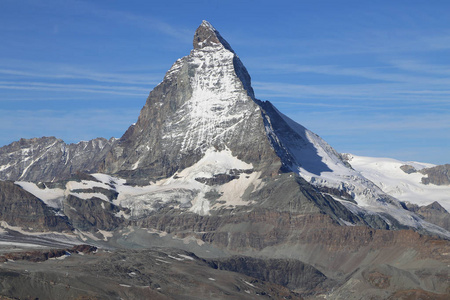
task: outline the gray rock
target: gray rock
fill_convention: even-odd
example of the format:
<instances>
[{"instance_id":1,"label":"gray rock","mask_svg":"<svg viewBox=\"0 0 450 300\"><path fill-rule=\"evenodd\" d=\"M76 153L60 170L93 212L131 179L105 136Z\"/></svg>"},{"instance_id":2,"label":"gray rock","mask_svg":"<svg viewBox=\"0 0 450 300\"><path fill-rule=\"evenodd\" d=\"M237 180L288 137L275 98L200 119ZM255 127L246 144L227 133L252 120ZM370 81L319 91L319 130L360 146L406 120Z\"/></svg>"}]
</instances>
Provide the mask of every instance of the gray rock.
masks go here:
<instances>
[{"instance_id":1,"label":"gray rock","mask_svg":"<svg viewBox=\"0 0 450 300\"><path fill-rule=\"evenodd\" d=\"M54 137L41 137L43 138L23 139L0 148L0 180L27 181L56 181L69 178L78 171L82 171L88 173L97 171L102 164L106 154L111 148L116 141L113 139L107 140L103 138L98 138L93 140L80 142L76 144L66 144L61 140Z\"/></svg>"},{"instance_id":2,"label":"gray rock","mask_svg":"<svg viewBox=\"0 0 450 300\"><path fill-rule=\"evenodd\" d=\"M35 231L39 232L54 231L72 231L73 229L67 217L57 215L55 211L47 206L40 200L33 195L27 192L12 182L4 181L0 181L0 220L8 223L8 225L21 227L27 231Z\"/></svg>"},{"instance_id":3,"label":"gray rock","mask_svg":"<svg viewBox=\"0 0 450 300\"><path fill-rule=\"evenodd\" d=\"M420 206L413 204L409 203L405 203L406 208L411 211L415 213L425 220L431 223L440 226L450 232L450 215L437 201L425 206Z\"/></svg>"},{"instance_id":4,"label":"gray rock","mask_svg":"<svg viewBox=\"0 0 450 300\"><path fill-rule=\"evenodd\" d=\"M417 171L413 166L409 165L404 165L400 166L401 167L399 168L407 174L411 174L417 172Z\"/></svg>"},{"instance_id":5,"label":"gray rock","mask_svg":"<svg viewBox=\"0 0 450 300\"><path fill-rule=\"evenodd\" d=\"M439 165L431 168L427 168L420 170L420 174L421 173L428 176L422 178L422 183L425 184L446 185L450 185L450 164L447 164L443 165Z\"/></svg>"}]
</instances>

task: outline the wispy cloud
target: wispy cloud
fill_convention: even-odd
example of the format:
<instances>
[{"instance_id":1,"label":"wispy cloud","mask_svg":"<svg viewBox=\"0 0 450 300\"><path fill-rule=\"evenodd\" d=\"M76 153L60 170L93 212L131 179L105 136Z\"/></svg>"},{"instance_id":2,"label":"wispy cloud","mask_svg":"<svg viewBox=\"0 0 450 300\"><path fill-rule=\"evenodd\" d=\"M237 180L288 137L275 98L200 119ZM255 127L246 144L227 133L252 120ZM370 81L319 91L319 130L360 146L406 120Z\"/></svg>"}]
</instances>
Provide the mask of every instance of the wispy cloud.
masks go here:
<instances>
[{"instance_id":1,"label":"wispy cloud","mask_svg":"<svg viewBox=\"0 0 450 300\"><path fill-rule=\"evenodd\" d=\"M450 75L450 72L441 66L425 65L415 64L403 62L393 62L393 64L382 67L364 67L352 68L333 65L308 65L286 64L280 63L276 64L272 63L264 64L258 67L256 71L277 72L285 74L306 73L311 73L324 75L341 76L349 76L375 80L380 81L389 82L408 83L415 84L419 83L423 85L450 85L450 77L423 76L426 74L414 75L403 72L412 70L424 72L425 69L427 74L435 74ZM393 68L395 67L399 68L396 70Z\"/></svg>"},{"instance_id":2,"label":"wispy cloud","mask_svg":"<svg viewBox=\"0 0 450 300\"><path fill-rule=\"evenodd\" d=\"M147 12L144 16L136 13L124 10L117 10L110 8L111 6L106 4L104 5L91 1L68 0L64 1L54 0L48 0L39 2L34 1L30 1L29 5L45 11L57 10L61 15L68 16L83 16L83 19L89 19L89 17L93 17L98 20L107 20L109 24L125 24L133 27L140 28L154 32L158 32L181 41L186 41L186 34L192 34L190 29L174 26L173 24L166 22L159 18L159 14L157 13L153 15ZM55 32L55 27L54 25L51 30ZM92 30L96 30L98 28L92 28ZM60 27L56 27L58 31Z\"/></svg>"},{"instance_id":3,"label":"wispy cloud","mask_svg":"<svg viewBox=\"0 0 450 300\"><path fill-rule=\"evenodd\" d=\"M419 87L403 84L388 83L380 84L327 84L313 85L289 84L282 82L254 82L253 86L257 97L269 100L274 100L277 98L290 98L292 102L298 101L324 99L336 101L346 101L350 105L358 104L353 101L358 101L364 103L368 101L387 104L391 106L396 103L408 103L409 105L423 102L429 104L438 103L444 105L450 105L449 97L450 90L424 90ZM418 88L420 90L413 90Z\"/></svg>"},{"instance_id":4,"label":"wispy cloud","mask_svg":"<svg viewBox=\"0 0 450 300\"><path fill-rule=\"evenodd\" d=\"M117 83L126 84L139 84L143 85L154 84L160 80L161 75L137 74L104 73L95 71L82 70L73 67L67 68L67 66L63 72L62 70L55 72L48 72L47 70L38 72L34 70L4 69L5 68L0 69L0 74L6 75L8 76L36 78L55 79L78 79L89 80L99 82Z\"/></svg>"},{"instance_id":5,"label":"wispy cloud","mask_svg":"<svg viewBox=\"0 0 450 300\"><path fill-rule=\"evenodd\" d=\"M416 72L428 74L450 76L450 65L434 64L426 63L416 60L395 59L397 60L391 60L390 63L397 68L405 71L412 72Z\"/></svg>"},{"instance_id":6,"label":"wispy cloud","mask_svg":"<svg viewBox=\"0 0 450 300\"><path fill-rule=\"evenodd\" d=\"M118 95L141 96L145 96L148 89L138 87L122 86L108 86L94 85L72 84L57 84L53 83L31 82L20 82L4 81L0 81L0 90L4 89L17 90L37 90L42 91L65 92L74 92L93 93L114 94Z\"/></svg>"},{"instance_id":7,"label":"wispy cloud","mask_svg":"<svg viewBox=\"0 0 450 300\"><path fill-rule=\"evenodd\" d=\"M22 99L29 98L21 95L20 91L34 90L38 91L61 92L72 92L112 94L127 96L146 96L152 88L162 80L164 73L156 71L153 73L136 71L118 72L105 72L88 69L68 64L19 61L7 62L0 60L0 90L15 90L19 92L13 97L16 99ZM6 96L0 92L0 100L7 100Z\"/></svg>"}]
</instances>

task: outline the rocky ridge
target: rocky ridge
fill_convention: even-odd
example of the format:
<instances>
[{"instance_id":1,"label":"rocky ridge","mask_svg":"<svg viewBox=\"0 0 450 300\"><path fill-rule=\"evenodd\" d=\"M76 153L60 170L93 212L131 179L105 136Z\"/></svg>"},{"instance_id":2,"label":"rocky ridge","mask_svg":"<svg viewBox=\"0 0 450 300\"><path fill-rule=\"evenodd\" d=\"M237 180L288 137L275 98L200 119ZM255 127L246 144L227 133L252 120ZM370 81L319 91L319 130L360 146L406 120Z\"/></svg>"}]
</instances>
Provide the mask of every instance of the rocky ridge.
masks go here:
<instances>
[{"instance_id":1,"label":"rocky ridge","mask_svg":"<svg viewBox=\"0 0 450 300\"><path fill-rule=\"evenodd\" d=\"M107 140L103 138L98 138L93 140L80 142L76 144L67 144L63 141L54 137L43 137L41 138L23 139L0 148L0 179L15 181L19 180L36 182L43 181L57 181L69 178L78 171L89 172L95 172L103 162L103 158L115 143L115 139Z\"/></svg>"}]
</instances>

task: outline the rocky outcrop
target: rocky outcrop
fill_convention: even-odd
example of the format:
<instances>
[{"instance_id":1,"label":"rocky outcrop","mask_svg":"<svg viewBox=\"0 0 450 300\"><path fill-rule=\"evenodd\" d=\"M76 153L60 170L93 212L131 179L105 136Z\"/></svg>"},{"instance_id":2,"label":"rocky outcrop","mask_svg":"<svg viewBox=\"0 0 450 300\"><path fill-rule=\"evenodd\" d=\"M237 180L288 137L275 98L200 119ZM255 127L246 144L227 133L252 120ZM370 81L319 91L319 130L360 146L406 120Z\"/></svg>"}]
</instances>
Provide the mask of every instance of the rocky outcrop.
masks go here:
<instances>
[{"instance_id":1,"label":"rocky outcrop","mask_svg":"<svg viewBox=\"0 0 450 300\"><path fill-rule=\"evenodd\" d=\"M11 226L17 226L29 231L45 232L48 231L70 231L74 228L70 224L67 217L57 215L55 211L48 207L43 202L33 195L27 192L12 182L6 181L0 181L0 221L4 221Z\"/></svg>"},{"instance_id":2,"label":"rocky outcrop","mask_svg":"<svg viewBox=\"0 0 450 300\"><path fill-rule=\"evenodd\" d=\"M450 185L450 164L443 165L439 165L434 167L429 168L425 168L418 171L411 165L403 165L400 167L405 173L410 174L418 172L425 175L427 175L420 180L424 184L446 185Z\"/></svg>"},{"instance_id":3,"label":"rocky outcrop","mask_svg":"<svg viewBox=\"0 0 450 300\"><path fill-rule=\"evenodd\" d=\"M411 174L417 172L417 171L413 166L409 165L404 165L400 166L401 167L399 168L407 174Z\"/></svg>"},{"instance_id":4,"label":"rocky outcrop","mask_svg":"<svg viewBox=\"0 0 450 300\"><path fill-rule=\"evenodd\" d=\"M439 165L431 168L427 168L420 170L420 174L421 173L428 176L422 178L422 183L426 184L445 185L450 185L450 164L447 164L443 165Z\"/></svg>"},{"instance_id":5,"label":"rocky outcrop","mask_svg":"<svg viewBox=\"0 0 450 300\"><path fill-rule=\"evenodd\" d=\"M115 216L123 209L109 202L97 198L81 199L73 195L70 195L65 198L64 213L70 220L73 225L78 229L85 231L97 231L98 229L110 231L116 229L119 225L123 223L123 218Z\"/></svg>"},{"instance_id":6,"label":"rocky outcrop","mask_svg":"<svg viewBox=\"0 0 450 300\"><path fill-rule=\"evenodd\" d=\"M438 202L434 202L426 206L419 206L414 204L408 203L405 204L408 210L412 211L421 217L428 222L435 224L449 231L450 231L450 215Z\"/></svg>"}]
</instances>

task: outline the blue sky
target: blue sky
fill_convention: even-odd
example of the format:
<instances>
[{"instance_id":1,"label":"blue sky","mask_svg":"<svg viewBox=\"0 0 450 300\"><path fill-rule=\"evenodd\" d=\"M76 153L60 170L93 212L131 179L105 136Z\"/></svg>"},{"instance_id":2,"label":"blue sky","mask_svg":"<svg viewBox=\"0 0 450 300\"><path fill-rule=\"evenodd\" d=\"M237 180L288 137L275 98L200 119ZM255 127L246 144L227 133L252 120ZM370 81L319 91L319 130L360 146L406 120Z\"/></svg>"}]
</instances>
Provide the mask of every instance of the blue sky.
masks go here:
<instances>
[{"instance_id":1,"label":"blue sky","mask_svg":"<svg viewBox=\"0 0 450 300\"><path fill-rule=\"evenodd\" d=\"M194 31L204 19L212 23L238 54L250 73L257 99L271 101L284 113L322 137L340 152L443 164L450 163L450 1L202 1L52 1L1 0L0 9L0 147L23 137L57 136L69 143L100 137L120 137L130 125L135 122L150 90L160 82L175 60L190 53Z\"/></svg>"}]
</instances>

